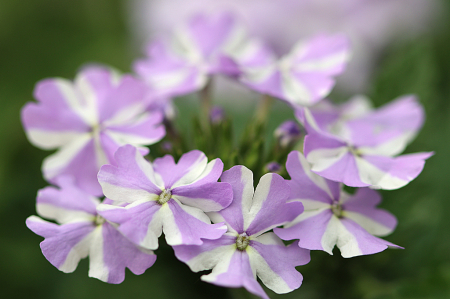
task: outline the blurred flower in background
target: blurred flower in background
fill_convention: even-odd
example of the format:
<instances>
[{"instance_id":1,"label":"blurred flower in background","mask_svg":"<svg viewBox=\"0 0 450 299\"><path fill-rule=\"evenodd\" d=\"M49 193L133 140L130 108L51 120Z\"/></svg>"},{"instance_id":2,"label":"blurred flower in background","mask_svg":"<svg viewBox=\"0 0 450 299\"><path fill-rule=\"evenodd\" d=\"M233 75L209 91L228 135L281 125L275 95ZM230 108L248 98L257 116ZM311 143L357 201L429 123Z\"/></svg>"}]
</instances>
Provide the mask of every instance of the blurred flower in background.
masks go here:
<instances>
[{"instance_id":1,"label":"blurred flower in background","mask_svg":"<svg viewBox=\"0 0 450 299\"><path fill-rule=\"evenodd\" d=\"M166 34L175 26L184 23L192 14L200 12L215 13L226 10L237 13L247 24L251 33L266 40L279 55L286 54L296 41L309 35L321 33L345 33L351 38L353 50L353 57L346 72L338 79L337 88L346 93L362 92L367 89L370 75L376 64L377 59L388 44L394 40L407 38L430 29L430 25L439 10L438 1L434 0L279 0L248 0L244 1L236 0L134 0L129 2L131 6L130 10L131 26L139 43L143 43L160 34Z\"/></svg>"}]
</instances>

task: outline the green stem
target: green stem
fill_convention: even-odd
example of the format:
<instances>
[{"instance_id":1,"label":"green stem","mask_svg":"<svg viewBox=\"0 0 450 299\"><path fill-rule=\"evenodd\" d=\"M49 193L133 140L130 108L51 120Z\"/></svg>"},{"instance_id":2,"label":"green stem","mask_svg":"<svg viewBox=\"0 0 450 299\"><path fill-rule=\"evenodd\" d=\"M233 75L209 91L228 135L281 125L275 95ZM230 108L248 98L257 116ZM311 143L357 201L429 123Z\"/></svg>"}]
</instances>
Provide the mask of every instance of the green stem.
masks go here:
<instances>
[{"instance_id":1,"label":"green stem","mask_svg":"<svg viewBox=\"0 0 450 299\"><path fill-rule=\"evenodd\" d=\"M267 95L263 95L263 99L260 102L258 106L256 111L255 118L258 123L264 123L266 120L270 112L270 110L273 104L273 99L271 96Z\"/></svg>"},{"instance_id":2,"label":"green stem","mask_svg":"<svg viewBox=\"0 0 450 299\"><path fill-rule=\"evenodd\" d=\"M206 132L210 130L210 119L211 101L212 103L211 95L212 83L212 79L209 79L209 81L202 90L200 90L199 94L200 98L201 110L202 115L201 116L201 121L204 131Z\"/></svg>"}]
</instances>

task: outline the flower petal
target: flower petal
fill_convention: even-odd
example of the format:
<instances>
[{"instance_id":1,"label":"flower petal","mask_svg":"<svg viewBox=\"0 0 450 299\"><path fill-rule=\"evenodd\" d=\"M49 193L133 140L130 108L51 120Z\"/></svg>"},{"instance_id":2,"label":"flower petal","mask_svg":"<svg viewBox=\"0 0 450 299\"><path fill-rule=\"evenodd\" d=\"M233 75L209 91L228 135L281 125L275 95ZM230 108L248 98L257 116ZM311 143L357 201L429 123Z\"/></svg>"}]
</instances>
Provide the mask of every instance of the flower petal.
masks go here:
<instances>
[{"instance_id":1,"label":"flower petal","mask_svg":"<svg viewBox=\"0 0 450 299\"><path fill-rule=\"evenodd\" d=\"M290 189L288 184L282 177L277 174L271 173L263 175L256 189L252 200L250 209L248 211L244 211L244 222L247 224L244 228L248 235L256 236L273 228L291 221L296 217L303 212L303 205L299 202L286 203L287 200L290 194Z\"/></svg>"},{"instance_id":2,"label":"flower petal","mask_svg":"<svg viewBox=\"0 0 450 299\"><path fill-rule=\"evenodd\" d=\"M90 259L89 272L89 277L94 277L106 282L116 284L123 282L125 275L125 267L129 268L134 274L139 275L154 264L156 257L152 251L139 248L128 240L122 235L109 223L105 223L95 231L91 245L89 255Z\"/></svg>"},{"instance_id":3,"label":"flower petal","mask_svg":"<svg viewBox=\"0 0 450 299\"><path fill-rule=\"evenodd\" d=\"M232 287L236 288L241 287L245 287L250 292L265 299L270 299L256 280L255 270L252 268L249 257L246 251L242 251L236 250L232 251L230 250L223 254L220 262L215 266L210 274L201 277L202 280L216 285L227 287Z\"/></svg>"},{"instance_id":4,"label":"flower petal","mask_svg":"<svg viewBox=\"0 0 450 299\"><path fill-rule=\"evenodd\" d=\"M96 229L92 222L74 222L62 225L58 225L43 220L36 216L32 216L27 219L26 223L28 228L37 234L45 237L45 240L41 242L41 249L43 254L50 263L61 271L68 273L73 272L76 268L80 259L87 257L91 240L91 233Z\"/></svg>"},{"instance_id":5,"label":"flower petal","mask_svg":"<svg viewBox=\"0 0 450 299\"><path fill-rule=\"evenodd\" d=\"M162 158L158 158L152 163L155 170L161 177L164 183L165 188L174 188L194 183L197 179L201 178L202 173L204 172L207 166L207 158L203 152L196 150L194 150L187 153L183 154L178 163L175 163L173 157L169 155L167 155Z\"/></svg>"},{"instance_id":6,"label":"flower petal","mask_svg":"<svg viewBox=\"0 0 450 299\"><path fill-rule=\"evenodd\" d=\"M385 236L391 233L395 228L397 224L396 218L390 213L384 210L375 207L381 202L381 197L378 192L368 188L360 188L354 195L349 197L342 205L343 210L343 216L352 220L358 224L371 234L378 236Z\"/></svg>"},{"instance_id":7,"label":"flower petal","mask_svg":"<svg viewBox=\"0 0 450 299\"><path fill-rule=\"evenodd\" d=\"M181 245L200 245L203 243L202 239L219 239L226 231L226 226L222 223L212 224L208 216L204 212L199 209L181 204L177 199L172 199L161 207L161 216L163 224L163 230L168 244L172 246Z\"/></svg>"},{"instance_id":8,"label":"flower petal","mask_svg":"<svg viewBox=\"0 0 450 299\"><path fill-rule=\"evenodd\" d=\"M211 182L195 187L191 187L197 183L190 185L178 187L172 190L172 196L185 205L198 208L205 212L219 211L229 206L233 198L232 188L230 184L222 182Z\"/></svg>"},{"instance_id":9,"label":"flower petal","mask_svg":"<svg viewBox=\"0 0 450 299\"><path fill-rule=\"evenodd\" d=\"M104 194L109 198L116 201L129 202L151 200L160 194L164 187L158 185L152 165L146 161L136 148L130 145L125 145L118 149L115 155L115 161L118 166L110 165L106 165L101 168L98 174L98 180L102 187Z\"/></svg>"},{"instance_id":10,"label":"flower petal","mask_svg":"<svg viewBox=\"0 0 450 299\"><path fill-rule=\"evenodd\" d=\"M231 184L233 191L233 202L225 209L212 215L212 220L216 223L224 220L230 229L231 228L239 234L243 232L245 227L248 227L249 223L245 216L250 210L252 198L254 193L253 184L253 174L249 169L244 166L235 166L224 172L221 177L221 182L226 182Z\"/></svg>"},{"instance_id":11,"label":"flower petal","mask_svg":"<svg viewBox=\"0 0 450 299\"><path fill-rule=\"evenodd\" d=\"M162 232L163 221L160 212L161 206L154 201L136 201L124 207L106 204L102 204L97 207L98 213L107 220L118 225L117 229L132 242L145 248L154 250L158 248L158 239Z\"/></svg>"},{"instance_id":12,"label":"flower petal","mask_svg":"<svg viewBox=\"0 0 450 299\"><path fill-rule=\"evenodd\" d=\"M54 220L62 224L74 221L92 221L96 215L96 206L100 203L98 199L84 192L76 186L72 177L60 177L57 181L61 189L59 189L52 187L47 187L38 191L37 202L36 208L39 215L46 218Z\"/></svg>"},{"instance_id":13,"label":"flower petal","mask_svg":"<svg viewBox=\"0 0 450 299\"><path fill-rule=\"evenodd\" d=\"M287 247L284 244L274 233L266 233L253 240L252 240L250 248L247 252L250 258L251 264L255 270L257 275L266 286L278 294L287 293L300 287L303 279L302 275L294 267L307 264L310 260L309 250L303 249L293 244Z\"/></svg>"},{"instance_id":14,"label":"flower petal","mask_svg":"<svg viewBox=\"0 0 450 299\"><path fill-rule=\"evenodd\" d=\"M292 180L287 181L291 189L291 194L289 198L290 200L303 199L317 200L322 202L331 204L333 200L338 200L340 195L340 187L339 183L330 181L312 172L309 164L301 153L297 151L293 151L288 156L286 164L286 169Z\"/></svg>"}]
</instances>

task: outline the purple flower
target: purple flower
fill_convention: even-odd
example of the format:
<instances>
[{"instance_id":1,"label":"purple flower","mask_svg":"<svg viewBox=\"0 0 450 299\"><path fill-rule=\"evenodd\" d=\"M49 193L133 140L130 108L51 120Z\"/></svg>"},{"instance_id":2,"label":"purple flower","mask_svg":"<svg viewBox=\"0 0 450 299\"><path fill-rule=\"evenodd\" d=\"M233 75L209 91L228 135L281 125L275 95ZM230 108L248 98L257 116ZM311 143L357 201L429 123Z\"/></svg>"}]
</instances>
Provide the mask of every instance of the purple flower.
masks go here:
<instances>
[{"instance_id":1,"label":"purple flower","mask_svg":"<svg viewBox=\"0 0 450 299\"><path fill-rule=\"evenodd\" d=\"M22 121L29 139L34 145L44 149L60 149L45 159L42 167L45 178L51 182L55 182L57 177L64 175L74 176L79 186L91 194L101 195L101 188L97 181L96 176L101 165L111 162L112 156L119 146L130 143L137 146L153 144L162 138L165 134L164 128L161 124L162 116L160 112L150 113L145 113L145 105L143 101L147 91L146 85L128 75L121 77L110 69L94 66L83 69L77 76L74 82L57 78L40 81L33 92L39 103L29 103L22 109ZM142 148L142 152L148 152L147 148Z\"/></svg>"},{"instance_id":2,"label":"purple flower","mask_svg":"<svg viewBox=\"0 0 450 299\"><path fill-rule=\"evenodd\" d=\"M337 87L348 92L360 92L367 88L374 68L378 63L380 55L391 43L421 32L432 31L434 21L439 20L435 13L441 10L442 1L434 0L391 0L387 1L371 0L244 0L136 0L131 2L131 17L134 31L141 39L158 35L183 22L194 13L202 12L209 13L216 13L222 11L229 11L235 13L241 17L249 27L249 31L268 42L280 54L285 53L300 38L319 33L345 33L351 39L354 54L347 70L339 77Z\"/></svg>"},{"instance_id":3,"label":"purple flower","mask_svg":"<svg viewBox=\"0 0 450 299\"><path fill-rule=\"evenodd\" d=\"M211 274L202 276L202 280L221 286L230 287L244 287L250 292L263 298L269 298L257 281L256 276L269 288L278 293L287 293L301 286L302 275L295 270L295 266L304 265L310 261L309 251L293 245L286 247L283 243L274 233L268 231L293 219L304 210L300 202L285 203L290 193L289 187L283 178L276 174L267 174L262 177L255 191L253 187L253 173L244 166L236 166L223 173L220 181L230 183L233 188L233 201L230 206L219 212L208 214L215 223L224 221L229 229L221 238L215 240L206 240L201 246L175 246L174 250L177 258L186 263L195 272L212 269Z\"/></svg>"},{"instance_id":4,"label":"purple flower","mask_svg":"<svg viewBox=\"0 0 450 299\"><path fill-rule=\"evenodd\" d=\"M362 255L378 253L389 247L402 248L375 236L384 236L390 234L396 226L397 222L395 217L386 211L375 208L381 201L380 195L374 190L367 188L360 188L353 196L342 190L342 184L324 179L311 171L308 163L300 152L292 151L288 157L286 168L292 179L288 183L291 189L291 193L288 202L301 202L306 210L289 224L285 225L283 229L275 228L274 232L284 240L299 239L298 246L312 250L322 250L331 254L335 245L340 249L342 256L346 258Z\"/></svg>"},{"instance_id":5,"label":"purple flower","mask_svg":"<svg viewBox=\"0 0 450 299\"><path fill-rule=\"evenodd\" d=\"M130 269L134 274L139 275L154 264L156 257L153 252L135 245L127 239L115 228L115 224L110 223L96 213L96 208L100 200L79 189L69 177L62 177L57 180L61 188L47 187L39 191L37 199L37 211L40 216L57 221L60 225L43 220L36 216L31 216L25 221L28 228L45 239L40 245L42 252L49 262L61 271L68 273L73 272L82 258L89 256L89 276L94 277L106 282L117 284L124 280L126 267ZM104 202L111 202L105 198Z\"/></svg>"},{"instance_id":6,"label":"purple flower","mask_svg":"<svg viewBox=\"0 0 450 299\"><path fill-rule=\"evenodd\" d=\"M200 14L194 16L183 26L177 29L170 40L159 40L150 44L147 49L148 58L137 61L134 65L135 72L145 79L151 88L160 94L174 96L185 94L202 89L208 81L210 75L219 73L234 76L239 73L237 66L229 56L233 53L237 52L244 43L246 35L242 27L231 14L223 13L213 16L208 16Z\"/></svg>"},{"instance_id":7,"label":"purple flower","mask_svg":"<svg viewBox=\"0 0 450 299\"><path fill-rule=\"evenodd\" d=\"M287 147L287 146L291 145L300 139L301 135L301 131L296 121L292 120L288 120L284 122L279 126L278 126L274 133L275 138L278 139L279 144L283 147Z\"/></svg>"},{"instance_id":8,"label":"purple flower","mask_svg":"<svg viewBox=\"0 0 450 299\"><path fill-rule=\"evenodd\" d=\"M232 193L231 186L227 183L217 182L223 170L223 164L219 158L208 163L206 157L202 152L195 150L184 154L176 164L172 156L168 155L157 159L152 163L147 162L137 149L129 144L118 149L115 155L115 165L104 165L97 176L106 196L114 201L131 203L125 207L103 204L98 207L99 214L106 219L118 224L118 230L135 243L149 249L158 249L158 237L164 232L168 245L194 244L199 245L203 243L203 239L218 239L225 233L226 227L222 224L212 224L205 212L218 211L228 206L232 200Z\"/></svg>"},{"instance_id":9,"label":"purple flower","mask_svg":"<svg viewBox=\"0 0 450 299\"><path fill-rule=\"evenodd\" d=\"M404 96L376 110L369 110L370 106L364 98L359 97L340 107L330 106L326 109L316 110L312 108L311 112L307 109L299 113L299 120L304 122L307 133L304 143L304 151L306 158L312 165L312 171L328 179L343 183L349 186L378 188L391 190L402 187L418 176L424 167L425 161L434 153L418 153L398 156L415 136L422 125L424 117L423 109L414 96Z\"/></svg>"},{"instance_id":10,"label":"purple flower","mask_svg":"<svg viewBox=\"0 0 450 299\"><path fill-rule=\"evenodd\" d=\"M347 38L341 35L319 35L307 40L301 41L294 46L290 53L277 60L265 54L266 57L258 59L259 63L254 63L242 62L242 58L237 60L241 67L243 73L242 80L247 86L260 92L266 94L282 99L295 106L311 106L325 97L329 94L335 83L334 76L338 75L343 72L350 55L349 50L349 42ZM264 53L264 50L252 50L256 53Z\"/></svg>"}]
</instances>

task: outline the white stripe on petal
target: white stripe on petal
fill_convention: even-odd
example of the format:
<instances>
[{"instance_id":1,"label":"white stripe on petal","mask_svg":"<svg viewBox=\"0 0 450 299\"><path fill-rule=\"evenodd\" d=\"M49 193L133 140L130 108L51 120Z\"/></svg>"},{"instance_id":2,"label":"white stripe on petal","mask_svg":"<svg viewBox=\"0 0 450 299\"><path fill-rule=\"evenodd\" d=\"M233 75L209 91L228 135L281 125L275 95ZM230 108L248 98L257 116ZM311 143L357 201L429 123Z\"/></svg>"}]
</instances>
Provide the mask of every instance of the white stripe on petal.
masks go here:
<instances>
[{"instance_id":1,"label":"white stripe on petal","mask_svg":"<svg viewBox=\"0 0 450 299\"><path fill-rule=\"evenodd\" d=\"M113 197L115 201L120 202L124 202L131 203L139 201L156 201L159 196L155 194L146 191L142 189L133 189L107 183L103 181L101 183L102 189L106 196ZM102 209L107 205L101 205L101 208L99 205L98 209Z\"/></svg>"},{"instance_id":2,"label":"white stripe on petal","mask_svg":"<svg viewBox=\"0 0 450 299\"><path fill-rule=\"evenodd\" d=\"M53 178L59 174L61 170L65 168L88 143L91 139L91 135L89 133L85 133L78 138L74 140L70 143L61 147L56 153L50 156L45 159L42 166L43 170L44 176L47 180Z\"/></svg>"},{"instance_id":3,"label":"white stripe on petal","mask_svg":"<svg viewBox=\"0 0 450 299\"><path fill-rule=\"evenodd\" d=\"M102 231L104 226L100 225L91 233L92 239L89 254L89 271L88 276L96 278L106 282L108 281L109 272L108 268L104 265L104 253L103 249L104 243Z\"/></svg>"},{"instance_id":4,"label":"white stripe on petal","mask_svg":"<svg viewBox=\"0 0 450 299\"><path fill-rule=\"evenodd\" d=\"M349 53L346 49L328 56L313 60L304 61L298 64L299 65L294 65L293 70L296 72L326 72L331 69L342 64L349 59Z\"/></svg>"},{"instance_id":5,"label":"white stripe on petal","mask_svg":"<svg viewBox=\"0 0 450 299\"><path fill-rule=\"evenodd\" d=\"M415 135L415 132L406 132L398 136L380 144L375 147L371 147L365 146L358 147L359 152L364 155L373 155L386 156L390 157L401 153L405 149L407 145Z\"/></svg>"},{"instance_id":6,"label":"white stripe on petal","mask_svg":"<svg viewBox=\"0 0 450 299\"><path fill-rule=\"evenodd\" d=\"M103 122L103 126L106 127L121 125L135 119L137 115L142 114L145 110L145 106L144 108L143 102L139 102L132 105L130 105L121 109L114 115L108 119L104 121Z\"/></svg>"},{"instance_id":7,"label":"white stripe on petal","mask_svg":"<svg viewBox=\"0 0 450 299\"><path fill-rule=\"evenodd\" d=\"M196 161L190 163L190 165L185 174L177 181L173 183L172 188L173 189L177 187L192 183L196 181L199 176L203 173L207 166L208 162L207 163L207 158L204 153L200 152L199 153L199 154L196 160Z\"/></svg>"},{"instance_id":8,"label":"white stripe on petal","mask_svg":"<svg viewBox=\"0 0 450 299\"><path fill-rule=\"evenodd\" d=\"M219 223L224 222L227 227L227 233L231 233L240 234L226 222L222 215L218 212L208 212L206 213L205 213L210 219L212 223Z\"/></svg>"},{"instance_id":9,"label":"white stripe on petal","mask_svg":"<svg viewBox=\"0 0 450 299\"><path fill-rule=\"evenodd\" d=\"M357 156L355 156L356 165L357 167L359 176L361 181L375 188L379 188L380 180L381 180L389 173L386 173L364 159ZM393 180L394 186L395 184L394 180Z\"/></svg>"},{"instance_id":10,"label":"white stripe on petal","mask_svg":"<svg viewBox=\"0 0 450 299\"><path fill-rule=\"evenodd\" d=\"M316 174L311 171L311 166L301 152L297 152L298 158L302 167L304 172L313 183L328 194L330 198L334 198L329 187L324 178ZM306 206L305 209L306 211Z\"/></svg>"},{"instance_id":11,"label":"white stripe on petal","mask_svg":"<svg viewBox=\"0 0 450 299\"><path fill-rule=\"evenodd\" d=\"M286 228L290 227L311 217L315 216L330 208L331 207L329 204L318 201L312 200L308 200L301 199L297 200L293 200L296 201L301 201L304 207L304 212L302 213L291 222L288 223L283 227Z\"/></svg>"},{"instance_id":12,"label":"white stripe on petal","mask_svg":"<svg viewBox=\"0 0 450 299\"><path fill-rule=\"evenodd\" d=\"M75 79L75 85L82 96L84 101L83 109L82 114L83 112L83 118L86 122L92 126L94 126L99 123L98 109L97 104L99 100L97 96L88 79L85 77L82 71Z\"/></svg>"},{"instance_id":13,"label":"white stripe on petal","mask_svg":"<svg viewBox=\"0 0 450 299\"><path fill-rule=\"evenodd\" d=\"M362 255L362 252L354 235L349 232L337 217L333 215L328 223L327 228L322 238L321 243L324 250L330 254L332 254L332 250L335 245L340 249L341 255L345 258Z\"/></svg>"},{"instance_id":14,"label":"white stripe on petal","mask_svg":"<svg viewBox=\"0 0 450 299\"><path fill-rule=\"evenodd\" d=\"M290 101L295 104L302 105L311 105L312 96L308 88L297 79L292 76L288 71L282 71L282 89L286 99Z\"/></svg>"},{"instance_id":15,"label":"white stripe on petal","mask_svg":"<svg viewBox=\"0 0 450 299\"><path fill-rule=\"evenodd\" d=\"M230 245L221 246L209 251L206 251L200 254L185 263L190 267L193 272L197 272L210 269L214 267L220 263L226 256L232 256L236 249L235 243ZM204 281L203 277L202 278Z\"/></svg>"},{"instance_id":16,"label":"white stripe on petal","mask_svg":"<svg viewBox=\"0 0 450 299\"><path fill-rule=\"evenodd\" d=\"M66 209L53 205L49 204L37 203L36 208L38 214L42 217L49 219L55 219L58 223L63 224L76 221L86 221L90 222L95 220L95 215L83 211L77 210L73 210Z\"/></svg>"},{"instance_id":17,"label":"white stripe on petal","mask_svg":"<svg viewBox=\"0 0 450 299\"><path fill-rule=\"evenodd\" d=\"M82 90L81 94L76 88L77 87L75 82L75 87L70 81L64 80L56 80L55 83L69 106L84 122L90 126L94 126L98 123L95 106L91 103L92 99L84 98L85 94L84 95ZM87 101L84 104L83 101Z\"/></svg>"},{"instance_id":18,"label":"white stripe on petal","mask_svg":"<svg viewBox=\"0 0 450 299\"><path fill-rule=\"evenodd\" d=\"M65 260L63 264L59 266L59 270L66 273L70 273L74 271L79 263L80 259L86 258L90 252L90 248L93 236L93 232L89 234L74 246L70 251Z\"/></svg>"},{"instance_id":19,"label":"white stripe on petal","mask_svg":"<svg viewBox=\"0 0 450 299\"><path fill-rule=\"evenodd\" d=\"M208 282L213 282L212 283L216 281L218 276L221 274L228 272L231 260L235 252L236 252L235 246L234 244L229 246L229 248L233 248L233 250L224 250L219 262L213 269L211 273L209 275L205 275L201 276L201 280ZM228 247L228 246L224 246L224 247Z\"/></svg>"},{"instance_id":20,"label":"white stripe on petal","mask_svg":"<svg viewBox=\"0 0 450 299\"><path fill-rule=\"evenodd\" d=\"M252 222L260 210L267 198L271 188L271 184L273 175L267 174L261 178L253 196L253 200L251 202L251 206L249 210L244 210L243 216L244 218L244 231L248 229L248 227Z\"/></svg>"},{"instance_id":21,"label":"white stripe on petal","mask_svg":"<svg viewBox=\"0 0 450 299\"><path fill-rule=\"evenodd\" d=\"M51 131L40 129L32 128L25 131L30 142L34 145L43 149L54 149L63 146L80 137L81 137L87 133L72 131Z\"/></svg>"},{"instance_id":22,"label":"white stripe on petal","mask_svg":"<svg viewBox=\"0 0 450 299\"><path fill-rule=\"evenodd\" d=\"M275 292L279 294L283 294L292 291L292 290L282 278L270 268L265 259L259 254L257 250L249 246L246 251L249 256L250 262L252 267L256 272L258 276L265 285L269 288ZM284 245L281 241L281 246L285 246Z\"/></svg>"},{"instance_id":23,"label":"white stripe on petal","mask_svg":"<svg viewBox=\"0 0 450 299\"><path fill-rule=\"evenodd\" d=\"M320 172L327 169L336 163L344 157L348 152L348 147L336 147L338 148L317 149L309 152L306 158L312 165L311 170L316 172Z\"/></svg>"},{"instance_id":24,"label":"white stripe on petal","mask_svg":"<svg viewBox=\"0 0 450 299\"><path fill-rule=\"evenodd\" d=\"M343 216L352 220L358 224L368 232L373 235L378 236L385 236L389 234L394 230L362 214L350 211L343 211Z\"/></svg>"},{"instance_id":25,"label":"white stripe on petal","mask_svg":"<svg viewBox=\"0 0 450 299\"><path fill-rule=\"evenodd\" d=\"M174 217L173 213L168 204L163 204L159 212L163 225L163 229L165 236L167 244L171 245L172 246L179 245L183 244L182 240L182 236L180 230L179 230Z\"/></svg>"}]
</instances>

